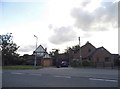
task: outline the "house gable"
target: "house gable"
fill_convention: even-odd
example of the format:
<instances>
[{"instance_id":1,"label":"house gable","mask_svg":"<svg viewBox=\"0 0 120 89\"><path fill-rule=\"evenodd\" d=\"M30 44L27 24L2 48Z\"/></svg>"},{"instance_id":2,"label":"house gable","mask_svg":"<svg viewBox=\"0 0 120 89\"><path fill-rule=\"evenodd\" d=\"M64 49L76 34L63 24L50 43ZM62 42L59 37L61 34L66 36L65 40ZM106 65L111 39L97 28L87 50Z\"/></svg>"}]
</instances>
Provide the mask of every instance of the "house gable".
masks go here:
<instances>
[{"instance_id":1,"label":"house gable","mask_svg":"<svg viewBox=\"0 0 120 89\"><path fill-rule=\"evenodd\" d=\"M96 49L97 48L90 43L89 44L89 40L86 44L81 47L81 52L82 58L88 58Z\"/></svg>"},{"instance_id":2,"label":"house gable","mask_svg":"<svg viewBox=\"0 0 120 89\"><path fill-rule=\"evenodd\" d=\"M95 52L91 55L94 62L112 62L112 56L110 52L103 47L99 47L101 48L97 48Z\"/></svg>"},{"instance_id":3,"label":"house gable","mask_svg":"<svg viewBox=\"0 0 120 89\"><path fill-rule=\"evenodd\" d=\"M88 40L87 43L81 47L81 53L82 59L88 59L88 58L96 49L96 47L92 45ZM80 51L76 52L78 53L74 53L74 59L79 59L80 57Z\"/></svg>"},{"instance_id":4,"label":"house gable","mask_svg":"<svg viewBox=\"0 0 120 89\"><path fill-rule=\"evenodd\" d=\"M51 58L49 54L44 54L46 55L42 58Z\"/></svg>"},{"instance_id":5,"label":"house gable","mask_svg":"<svg viewBox=\"0 0 120 89\"><path fill-rule=\"evenodd\" d=\"M40 47L39 45L35 51L36 53L40 53L45 52L45 48L44 50L43 46L40 45Z\"/></svg>"},{"instance_id":6,"label":"house gable","mask_svg":"<svg viewBox=\"0 0 120 89\"><path fill-rule=\"evenodd\" d=\"M42 45L39 45L35 51L34 50L33 55L36 55L37 57L41 57L41 58L45 56L47 54L48 54L45 49L44 49Z\"/></svg>"}]
</instances>

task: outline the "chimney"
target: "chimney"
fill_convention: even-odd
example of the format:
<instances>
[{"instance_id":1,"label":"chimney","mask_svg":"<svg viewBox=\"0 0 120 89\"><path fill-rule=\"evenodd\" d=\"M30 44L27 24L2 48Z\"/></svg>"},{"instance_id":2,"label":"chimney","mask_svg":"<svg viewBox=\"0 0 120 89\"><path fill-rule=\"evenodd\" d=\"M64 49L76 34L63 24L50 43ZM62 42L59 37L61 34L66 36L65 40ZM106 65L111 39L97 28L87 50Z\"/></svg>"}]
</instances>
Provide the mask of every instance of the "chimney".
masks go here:
<instances>
[{"instance_id":1,"label":"chimney","mask_svg":"<svg viewBox=\"0 0 120 89\"><path fill-rule=\"evenodd\" d=\"M45 48L45 52L47 52L47 48Z\"/></svg>"}]
</instances>

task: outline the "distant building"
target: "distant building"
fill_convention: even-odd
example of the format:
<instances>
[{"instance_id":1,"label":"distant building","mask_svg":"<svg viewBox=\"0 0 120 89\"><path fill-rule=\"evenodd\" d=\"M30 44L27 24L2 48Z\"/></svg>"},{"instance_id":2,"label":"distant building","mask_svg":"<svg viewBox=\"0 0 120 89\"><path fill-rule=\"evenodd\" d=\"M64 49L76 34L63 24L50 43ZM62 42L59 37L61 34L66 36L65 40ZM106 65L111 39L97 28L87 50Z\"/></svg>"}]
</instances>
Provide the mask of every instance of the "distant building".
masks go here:
<instances>
[{"instance_id":1,"label":"distant building","mask_svg":"<svg viewBox=\"0 0 120 89\"><path fill-rule=\"evenodd\" d=\"M114 65L114 59L111 53L103 47L99 47L101 48L97 48L90 56L90 60L94 63L94 65L98 66L109 67L113 67Z\"/></svg>"},{"instance_id":2,"label":"distant building","mask_svg":"<svg viewBox=\"0 0 120 89\"><path fill-rule=\"evenodd\" d=\"M81 47L81 52L82 60L86 60L90 58L88 57L97 49L88 41L86 44ZM80 59L80 51L76 52L78 53L74 53L74 59Z\"/></svg>"},{"instance_id":3,"label":"distant building","mask_svg":"<svg viewBox=\"0 0 120 89\"><path fill-rule=\"evenodd\" d=\"M47 49L45 47L44 49L42 45L39 45L35 51L33 53L34 57L36 55L37 64L40 65L47 67L47 66L51 66L52 64L52 59L48 53L47 54Z\"/></svg>"},{"instance_id":4,"label":"distant building","mask_svg":"<svg viewBox=\"0 0 120 89\"><path fill-rule=\"evenodd\" d=\"M36 55L36 64L39 65L47 67L47 66L51 66L52 64L52 59L48 53L47 54L47 50L45 47L44 49L42 45L39 45L35 51L34 50L32 55L24 55L23 58L26 59L26 64L30 65L28 64L33 65L34 65L35 57Z\"/></svg>"},{"instance_id":5,"label":"distant building","mask_svg":"<svg viewBox=\"0 0 120 89\"><path fill-rule=\"evenodd\" d=\"M113 61L118 60L119 55L117 54L113 56L113 54L112 54L107 50L103 47L96 48L95 46L94 46L88 41L86 44L81 47L81 52L82 60L88 60L92 62L94 66L110 67L113 67L115 62ZM79 60L80 58L80 51L78 51L78 52L73 54L73 60Z\"/></svg>"}]
</instances>

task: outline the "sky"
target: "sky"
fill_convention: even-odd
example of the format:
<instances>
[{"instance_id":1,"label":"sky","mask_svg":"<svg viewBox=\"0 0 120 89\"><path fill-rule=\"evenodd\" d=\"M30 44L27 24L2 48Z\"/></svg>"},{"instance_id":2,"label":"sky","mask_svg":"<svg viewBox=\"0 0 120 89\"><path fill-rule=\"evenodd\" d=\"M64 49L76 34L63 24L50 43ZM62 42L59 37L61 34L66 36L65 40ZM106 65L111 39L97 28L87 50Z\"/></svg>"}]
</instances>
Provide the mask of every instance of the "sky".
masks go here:
<instances>
[{"instance_id":1,"label":"sky","mask_svg":"<svg viewBox=\"0 0 120 89\"><path fill-rule=\"evenodd\" d=\"M33 36L36 35L38 39L37 42L37 46L42 45L45 49L46 47L48 52L52 51L52 49L59 49L60 54L61 53L65 51L68 47L71 47L79 44L78 37L82 38L80 40L81 46L85 44L88 41L94 45L97 48L102 46L112 53L118 53L118 0L69 0L1 0L0 5L0 34L2 35L8 33L12 33L13 37L13 41L20 47L17 52L22 55L25 54L32 54L36 47L36 38Z\"/></svg>"}]
</instances>

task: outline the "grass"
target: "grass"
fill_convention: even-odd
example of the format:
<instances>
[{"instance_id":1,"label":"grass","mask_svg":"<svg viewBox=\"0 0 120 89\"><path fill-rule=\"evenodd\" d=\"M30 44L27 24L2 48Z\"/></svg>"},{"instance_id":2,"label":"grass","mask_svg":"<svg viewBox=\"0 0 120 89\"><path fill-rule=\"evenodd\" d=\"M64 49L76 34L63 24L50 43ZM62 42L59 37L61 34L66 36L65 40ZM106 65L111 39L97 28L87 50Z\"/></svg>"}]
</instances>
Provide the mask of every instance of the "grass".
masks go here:
<instances>
[{"instance_id":1,"label":"grass","mask_svg":"<svg viewBox=\"0 0 120 89\"><path fill-rule=\"evenodd\" d=\"M37 66L35 67L31 65L15 65L13 66L2 66L2 69L38 69L43 68L41 66Z\"/></svg>"}]
</instances>

